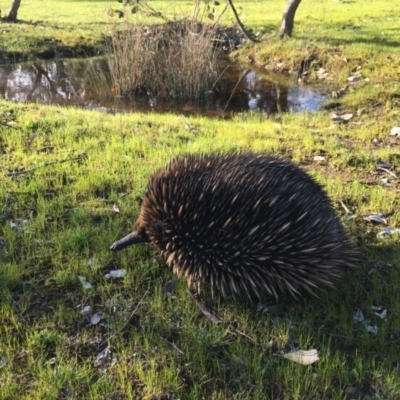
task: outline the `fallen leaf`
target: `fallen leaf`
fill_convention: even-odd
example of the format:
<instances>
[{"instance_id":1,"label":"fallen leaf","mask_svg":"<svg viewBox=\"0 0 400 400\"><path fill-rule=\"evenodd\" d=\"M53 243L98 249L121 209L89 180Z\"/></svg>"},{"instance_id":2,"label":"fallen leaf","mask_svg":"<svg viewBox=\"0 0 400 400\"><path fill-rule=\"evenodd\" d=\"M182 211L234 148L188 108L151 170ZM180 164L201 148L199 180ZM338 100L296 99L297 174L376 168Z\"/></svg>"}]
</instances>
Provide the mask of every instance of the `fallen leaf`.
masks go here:
<instances>
[{"instance_id":1,"label":"fallen leaf","mask_svg":"<svg viewBox=\"0 0 400 400\"><path fill-rule=\"evenodd\" d=\"M108 367L112 367L117 361L116 357L111 351L109 347L107 346L103 351L98 354L94 362L94 366L95 368L99 368L106 372L107 368Z\"/></svg>"},{"instance_id":2,"label":"fallen leaf","mask_svg":"<svg viewBox=\"0 0 400 400\"><path fill-rule=\"evenodd\" d=\"M321 80L327 78L329 74L328 73L324 68L320 68L316 73L318 79Z\"/></svg>"},{"instance_id":3,"label":"fallen leaf","mask_svg":"<svg viewBox=\"0 0 400 400\"><path fill-rule=\"evenodd\" d=\"M368 332L372 333L376 335L378 332L378 328L379 327L370 325L366 323L364 325Z\"/></svg>"},{"instance_id":4,"label":"fallen leaf","mask_svg":"<svg viewBox=\"0 0 400 400\"><path fill-rule=\"evenodd\" d=\"M288 353L283 355L283 357L291 361L304 365L309 365L319 360L318 353L318 352L315 348L310 350L295 350L291 351Z\"/></svg>"},{"instance_id":5,"label":"fallen leaf","mask_svg":"<svg viewBox=\"0 0 400 400\"><path fill-rule=\"evenodd\" d=\"M353 118L353 114L349 113L342 115L343 120L346 121L347 121Z\"/></svg>"},{"instance_id":6,"label":"fallen leaf","mask_svg":"<svg viewBox=\"0 0 400 400\"><path fill-rule=\"evenodd\" d=\"M389 228L384 228L382 231L377 234L377 238L380 239L381 239L387 236L393 235L397 233L400 234L400 228L395 228L387 227Z\"/></svg>"},{"instance_id":7,"label":"fallen leaf","mask_svg":"<svg viewBox=\"0 0 400 400\"><path fill-rule=\"evenodd\" d=\"M388 178L381 178L381 181L387 186L392 186L392 180Z\"/></svg>"},{"instance_id":8,"label":"fallen leaf","mask_svg":"<svg viewBox=\"0 0 400 400\"><path fill-rule=\"evenodd\" d=\"M380 312L374 312L375 315L382 319L386 319L387 315L387 310L385 309Z\"/></svg>"},{"instance_id":9,"label":"fallen leaf","mask_svg":"<svg viewBox=\"0 0 400 400\"><path fill-rule=\"evenodd\" d=\"M392 128L390 132L391 137L392 136L399 135L400 137L400 127L395 126L395 127Z\"/></svg>"},{"instance_id":10,"label":"fallen leaf","mask_svg":"<svg viewBox=\"0 0 400 400\"><path fill-rule=\"evenodd\" d=\"M0 363L0 369L4 367L8 362L8 358L9 357L5 356L1 358Z\"/></svg>"},{"instance_id":11,"label":"fallen leaf","mask_svg":"<svg viewBox=\"0 0 400 400\"><path fill-rule=\"evenodd\" d=\"M85 289L90 289L92 287L91 283L88 282L84 276L78 276L79 279L82 285Z\"/></svg>"},{"instance_id":12,"label":"fallen leaf","mask_svg":"<svg viewBox=\"0 0 400 400\"><path fill-rule=\"evenodd\" d=\"M335 114L334 114L329 118L333 121L339 123L346 122L350 120L353 116L353 114L349 113L348 113L340 116Z\"/></svg>"},{"instance_id":13,"label":"fallen leaf","mask_svg":"<svg viewBox=\"0 0 400 400\"><path fill-rule=\"evenodd\" d=\"M355 400L360 399L360 391L356 387L350 386L345 389L346 400Z\"/></svg>"},{"instance_id":14,"label":"fallen leaf","mask_svg":"<svg viewBox=\"0 0 400 400\"><path fill-rule=\"evenodd\" d=\"M120 269L116 270L112 270L108 272L105 276L106 279L113 278L122 278L126 275L126 271L123 269Z\"/></svg>"},{"instance_id":15,"label":"fallen leaf","mask_svg":"<svg viewBox=\"0 0 400 400\"><path fill-rule=\"evenodd\" d=\"M376 164L377 167L379 168L388 169L392 168L393 165L389 163L382 161L378 161Z\"/></svg>"},{"instance_id":16,"label":"fallen leaf","mask_svg":"<svg viewBox=\"0 0 400 400\"><path fill-rule=\"evenodd\" d=\"M354 323L359 323L364 321L364 317L363 313L361 309L357 309L357 310L353 318Z\"/></svg>"},{"instance_id":17,"label":"fallen leaf","mask_svg":"<svg viewBox=\"0 0 400 400\"><path fill-rule=\"evenodd\" d=\"M86 315L90 314L91 310L91 306L90 305L86 305L88 306L83 307L80 312L82 315Z\"/></svg>"},{"instance_id":18,"label":"fallen leaf","mask_svg":"<svg viewBox=\"0 0 400 400\"><path fill-rule=\"evenodd\" d=\"M222 322L222 320L218 315L214 313L204 305L199 303L198 306L201 312L209 319L213 322L217 324Z\"/></svg>"},{"instance_id":19,"label":"fallen leaf","mask_svg":"<svg viewBox=\"0 0 400 400\"><path fill-rule=\"evenodd\" d=\"M166 296L171 295L173 291L174 291L177 283L177 279L172 279L165 283L165 284L162 289L162 292L164 296Z\"/></svg>"},{"instance_id":20,"label":"fallen leaf","mask_svg":"<svg viewBox=\"0 0 400 400\"><path fill-rule=\"evenodd\" d=\"M369 222L380 223L387 224L387 220L383 217L383 214L371 214L367 216L363 219Z\"/></svg>"},{"instance_id":21,"label":"fallen leaf","mask_svg":"<svg viewBox=\"0 0 400 400\"><path fill-rule=\"evenodd\" d=\"M102 313L100 312L98 312L94 314L91 318L91 320L90 320L92 325L96 325L100 322L102 318Z\"/></svg>"}]
</instances>

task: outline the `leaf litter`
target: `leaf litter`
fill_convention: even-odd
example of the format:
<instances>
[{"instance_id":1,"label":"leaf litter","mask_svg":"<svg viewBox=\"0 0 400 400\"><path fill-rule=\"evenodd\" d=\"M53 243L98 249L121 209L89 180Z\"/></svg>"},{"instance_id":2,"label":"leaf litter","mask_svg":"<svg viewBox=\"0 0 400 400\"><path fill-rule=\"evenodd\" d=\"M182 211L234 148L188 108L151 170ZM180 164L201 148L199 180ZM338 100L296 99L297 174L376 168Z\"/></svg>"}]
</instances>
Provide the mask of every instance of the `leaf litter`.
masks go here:
<instances>
[{"instance_id":1,"label":"leaf litter","mask_svg":"<svg viewBox=\"0 0 400 400\"><path fill-rule=\"evenodd\" d=\"M283 355L284 358L302 365L309 365L314 363L319 360L318 352L315 348L310 350L293 350Z\"/></svg>"},{"instance_id":2,"label":"leaf litter","mask_svg":"<svg viewBox=\"0 0 400 400\"><path fill-rule=\"evenodd\" d=\"M91 283L87 281L87 280L84 276L80 276L79 274L78 279L79 279L81 283L85 290L86 289L90 289L92 287Z\"/></svg>"},{"instance_id":3,"label":"leaf litter","mask_svg":"<svg viewBox=\"0 0 400 400\"><path fill-rule=\"evenodd\" d=\"M376 335L377 334L379 329L377 325L372 325L369 320L365 320L364 314L361 309L357 309L355 315L353 316L353 320L355 324L357 324L361 323L365 328L368 332ZM382 320L386 319L387 315L387 310L382 307L371 306L371 310L372 310L374 315L379 317Z\"/></svg>"},{"instance_id":4,"label":"leaf litter","mask_svg":"<svg viewBox=\"0 0 400 400\"><path fill-rule=\"evenodd\" d=\"M400 136L400 127L396 126L395 126L391 129L390 134L392 136Z\"/></svg>"},{"instance_id":5,"label":"leaf litter","mask_svg":"<svg viewBox=\"0 0 400 400\"><path fill-rule=\"evenodd\" d=\"M104 372L108 371L106 370L111 367L117 363L117 359L116 355L112 352L108 345L105 349L98 354L93 364L95 368L99 368Z\"/></svg>"},{"instance_id":6,"label":"leaf litter","mask_svg":"<svg viewBox=\"0 0 400 400\"><path fill-rule=\"evenodd\" d=\"M126 274L126 270L122 269L117 269L119 270L112 270L108 272L105 276L106 279L115 278L123 278Z\"/></svg>"}]
</instances>

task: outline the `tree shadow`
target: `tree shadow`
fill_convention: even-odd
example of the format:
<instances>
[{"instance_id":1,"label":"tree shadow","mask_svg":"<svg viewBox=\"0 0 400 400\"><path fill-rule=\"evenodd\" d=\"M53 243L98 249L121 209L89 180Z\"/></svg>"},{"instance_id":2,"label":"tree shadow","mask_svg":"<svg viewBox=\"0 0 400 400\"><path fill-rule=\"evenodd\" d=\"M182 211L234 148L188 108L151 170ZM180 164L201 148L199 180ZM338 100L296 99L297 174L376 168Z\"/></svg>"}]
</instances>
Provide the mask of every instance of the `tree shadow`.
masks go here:
<instances>
[{"instance_id":1,"label":"tree shadow","mask_svg":"<svg viewBox=\"0 0 400 400\"><path fill-rule=\"evenodd\" d=\"M390 47L398 49L400 46L400 40L393 40L382 38L377 38L367 39L360 37L355 37L351 39L336 38L332 37L323 36L319 38L318 37L318 41L330 45L334 46L341 45L352 45L356 43L359 44L373 44L378 45L384 47Z\"/></svg>"}]
</instances>

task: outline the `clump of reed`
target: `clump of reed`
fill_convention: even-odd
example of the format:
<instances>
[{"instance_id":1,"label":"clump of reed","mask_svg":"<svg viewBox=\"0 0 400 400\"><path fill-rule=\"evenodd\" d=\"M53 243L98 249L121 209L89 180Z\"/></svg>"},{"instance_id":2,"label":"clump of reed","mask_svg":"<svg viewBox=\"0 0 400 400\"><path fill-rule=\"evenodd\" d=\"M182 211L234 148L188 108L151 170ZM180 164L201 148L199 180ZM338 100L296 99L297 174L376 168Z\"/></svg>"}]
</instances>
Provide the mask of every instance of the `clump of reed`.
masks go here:
<instances>
[{"instance_id":1,"label":"clump of reed","mask_svg":"<svg viewBox=\"0 0 400 400\"><path fill-rule=\"evenodd\" d=\"M113 57L110 66L115 94L125 97L131 97L147 95L150 99L198 104L204 104L212 93L219 76L219 60L223 53L222 48L218 44L218 23L203 22L200 9L197 5L192 16L173 20L160 24L146 25L134 23L127 18L118 29L114 29L111 42Z\"/></svg>"}]
</instances>

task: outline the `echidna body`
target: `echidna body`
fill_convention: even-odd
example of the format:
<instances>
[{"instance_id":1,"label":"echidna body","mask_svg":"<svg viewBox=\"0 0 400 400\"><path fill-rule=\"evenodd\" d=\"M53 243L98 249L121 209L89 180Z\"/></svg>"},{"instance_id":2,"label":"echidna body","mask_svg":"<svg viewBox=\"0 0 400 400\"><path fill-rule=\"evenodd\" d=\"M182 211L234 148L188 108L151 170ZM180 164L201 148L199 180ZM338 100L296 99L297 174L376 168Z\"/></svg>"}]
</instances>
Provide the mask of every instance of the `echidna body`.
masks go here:
<instances>
[{"instance_id":1,"label":"echidna body","mask_svg":"<svg viewBox=\"0 0 400 400\"><path fill-rule=\"evenodd\" d=\"M296 297L325 285L331 285L340 278L346 268L351 267L356 259L356 253L338 220L327 196L319 184L301 169L288 161L274 156L257 153L238 153L183 156L171 161L166 168L155 173L150 178L139 216L132 233L114 243L111 249L118 250L134 243L149 242L158 250L177 276L188 280L210 285L213 292L218 291L224 296L246 296L262 298L265 293L276 297L288 293Z\"/></svg>"}]
</instances>

